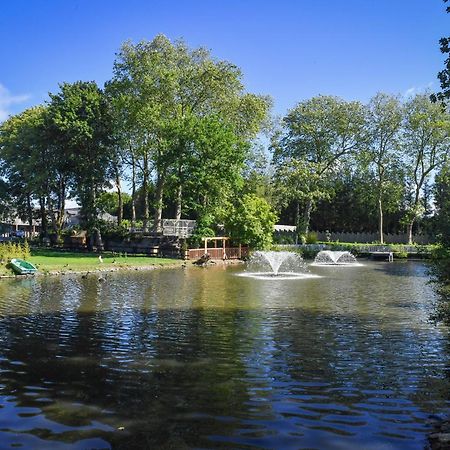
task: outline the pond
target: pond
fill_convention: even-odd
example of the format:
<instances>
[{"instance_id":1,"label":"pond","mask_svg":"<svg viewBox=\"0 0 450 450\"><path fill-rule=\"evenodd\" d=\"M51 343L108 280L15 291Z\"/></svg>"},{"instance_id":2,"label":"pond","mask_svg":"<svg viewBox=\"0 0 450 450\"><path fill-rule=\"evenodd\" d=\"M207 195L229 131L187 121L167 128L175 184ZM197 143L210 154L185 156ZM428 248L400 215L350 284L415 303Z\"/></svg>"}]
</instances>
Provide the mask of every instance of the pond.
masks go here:
<instances>
[{"instance_id":1,"label":"pond","mask_svg":"<svg viewBox=\"0 0 450 450\"><path fill-rule=\"evenodd\" d=\"M423 262L372 263L367 261L360 267L310 267L318 277L282 280L241 277L242 266L229 266L112 273L101 283L97 275L49 277L21 280L3 280L0 285L0 448L65 449L135 448L332 449L424 449L430 416L449 414L449 338L447 329L429 321L435 299Z\"/></svg>"}]
</instances>

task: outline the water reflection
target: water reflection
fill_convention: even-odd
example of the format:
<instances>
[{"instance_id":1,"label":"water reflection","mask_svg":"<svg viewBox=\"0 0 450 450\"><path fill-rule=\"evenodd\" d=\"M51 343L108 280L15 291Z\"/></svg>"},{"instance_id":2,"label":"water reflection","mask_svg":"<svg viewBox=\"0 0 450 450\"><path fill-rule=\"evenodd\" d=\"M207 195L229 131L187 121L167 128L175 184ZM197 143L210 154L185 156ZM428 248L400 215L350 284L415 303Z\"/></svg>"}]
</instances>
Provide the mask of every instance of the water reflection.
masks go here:
<instances>
[{"instance_id":1,"label":"water reflection","mask_svg":"<svg viewBox=\"0 0 450 450\"><path fill-rule=\"evenodd\" d=\"M320 277L283 283L234 276L243 269L232 267L112 274L102 284L94 274L84 279L75 276L6 282L0 285L0 389L0 448L21 445L26 448L313 448L423 448L429 415L448 411L448 353L447 330L429 323L428 318L433 298L422 264L414 263L386 265L380 263L352 269L313 268Z\"/></svg>"}]
</instances>

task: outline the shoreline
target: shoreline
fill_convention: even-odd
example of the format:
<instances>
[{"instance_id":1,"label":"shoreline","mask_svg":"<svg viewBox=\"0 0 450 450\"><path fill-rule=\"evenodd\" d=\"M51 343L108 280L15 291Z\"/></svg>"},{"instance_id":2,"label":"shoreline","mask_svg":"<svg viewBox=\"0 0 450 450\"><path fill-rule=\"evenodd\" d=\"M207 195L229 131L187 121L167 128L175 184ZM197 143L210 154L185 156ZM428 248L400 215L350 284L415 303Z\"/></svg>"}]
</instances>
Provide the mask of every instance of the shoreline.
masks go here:
<instances>
[{"instance_id":1,"label":"shoreline","mask_svg":"<svg viewBox=\"0 0 450 450\"><path fill-rule=\"evenodd\" d=\"M28 279L36 277L49 276L84 275L109 273L125 271L149 271L163 269L170 269L185 268L189 266L201 268L217 266L244 264L244 261L240 260L213 260L205 266L197 266L194 261L188 260L177 260L177 263L169 264L135 265L101 268L96 268L85 270L64 270L64 267L60 270L43 271L39 271L33 274L26 274L22 275L18 274L0 275L0 279Z\"/></svg>"}]
</instances>

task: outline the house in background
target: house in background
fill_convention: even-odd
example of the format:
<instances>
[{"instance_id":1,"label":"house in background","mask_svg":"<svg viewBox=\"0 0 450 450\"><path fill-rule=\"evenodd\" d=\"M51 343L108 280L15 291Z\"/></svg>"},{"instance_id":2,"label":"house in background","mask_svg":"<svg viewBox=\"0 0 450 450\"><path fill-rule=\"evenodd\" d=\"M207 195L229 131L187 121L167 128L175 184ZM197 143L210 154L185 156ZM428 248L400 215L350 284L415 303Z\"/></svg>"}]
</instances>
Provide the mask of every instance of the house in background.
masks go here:
<instances>
[{"instance_id":1,"label":"house in background","mask_svg":"<svg viewBox=\"0 0 450 450\"><path fill-rule=\"evenodd\" d=\"M21 218L16 217L16 218L10 221L0 221L0 240L6 240L15 237L24 237L31 238L39 235L41 228L41 220L34 220L31 228L28 222L24 222Z\"/></svg>"},{"instance_id":2,"label":"house in background","mask_svg":"<svg viewBox=\"0 0 450 450\"><path fill-rule=\"evenodd\" d=\"M81 220L81 207L72 207L70 208L66 208L65 211L64 224L64 228L69 228L80 224ZM107 222L113 222L117 223L117 217L105 212L98 214L98 218Z\"/></svg>"}]
</instances>

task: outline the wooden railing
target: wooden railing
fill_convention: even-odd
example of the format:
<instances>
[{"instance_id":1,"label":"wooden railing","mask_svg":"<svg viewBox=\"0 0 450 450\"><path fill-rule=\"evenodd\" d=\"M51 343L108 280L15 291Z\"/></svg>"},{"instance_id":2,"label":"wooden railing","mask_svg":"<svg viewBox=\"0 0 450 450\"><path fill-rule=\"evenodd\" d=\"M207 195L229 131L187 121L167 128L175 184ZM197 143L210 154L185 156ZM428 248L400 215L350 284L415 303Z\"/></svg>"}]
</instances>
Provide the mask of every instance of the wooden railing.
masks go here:
<instances>
[{"instance_id":1,"label":"wooden railing","mask_svg":"<svg viewBox=\"0 0 450 450\"><path fill-rule=\"evenodd\" d=\"M225 253L226 257L224 258L224 248L208 248L207 252L211 259L239 259L248 256L248 247L242 247L241 248L235 247L225 247ZM188 249L188 259L192 260L196 260L202 257L205 253L205 248L200 248L196 249Z\"/></svg>"}]
</instances>

